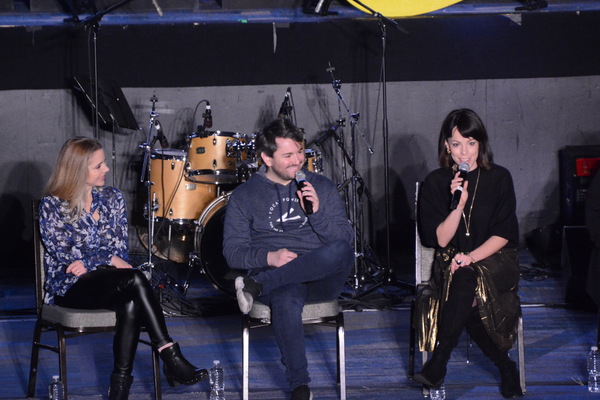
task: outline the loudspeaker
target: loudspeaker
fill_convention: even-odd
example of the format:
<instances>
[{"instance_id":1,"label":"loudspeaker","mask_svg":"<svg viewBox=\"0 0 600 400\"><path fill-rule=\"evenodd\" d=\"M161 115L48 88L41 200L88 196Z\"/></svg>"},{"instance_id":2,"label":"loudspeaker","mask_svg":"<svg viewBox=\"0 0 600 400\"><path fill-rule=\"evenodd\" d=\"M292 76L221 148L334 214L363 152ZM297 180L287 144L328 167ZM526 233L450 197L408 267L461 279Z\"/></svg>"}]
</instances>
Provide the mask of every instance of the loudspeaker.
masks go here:
<instances>
[{"instance_id":1,"label":"loudspeaker","mask_svg":"<svg viewBox=\"0 0 600 400\"><path fill-rule=\"evenodd\" d=\"M565 297L566 302L578 308L586 310L596 310L596 304L586 292L586 286L590 257L594 246L590 239L588 231L585 226L566 226L563 228L562 247L562 252L561 256L567 282Z\"/></svg>"},{"instance_id":2,"label":"loudspeaker","mask_svg":"<svg viewBox=\"0 0 600 400\"><path fill-rule=\"evenodd\" d=\"M562 226L585 226L585 203L586 191L596 170L600 167L600 145L591 145L589 146L568 146L561 150L559 154L560 170L560 200L561 222Z\"/></svg>"}]
</instances>

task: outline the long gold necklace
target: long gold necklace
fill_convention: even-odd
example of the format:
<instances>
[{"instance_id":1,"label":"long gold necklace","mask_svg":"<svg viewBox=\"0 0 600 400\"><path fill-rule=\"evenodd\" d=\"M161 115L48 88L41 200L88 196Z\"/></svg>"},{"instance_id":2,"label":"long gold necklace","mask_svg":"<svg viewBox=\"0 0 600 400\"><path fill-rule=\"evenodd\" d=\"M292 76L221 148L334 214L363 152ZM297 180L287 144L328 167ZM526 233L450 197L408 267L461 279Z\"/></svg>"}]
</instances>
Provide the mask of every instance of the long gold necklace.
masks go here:
<instances>
[{"instance_id":1,"label":"long gold necklace","mask_svg":"<svg viewBox=\"0 0 600 400\"><path fill-rule=\"evenodd\" d=\"M466 234L465 234L468 238L470 235L470 228L472 220L472 213L473 207L475 200L476 195L479 181L481 168L479 168L478 171L478 175L477 177L475 189L473 193L473 197L471 203L469 211L469 217L468 222L463 209L462 214L466 229Z\"/></svg>"}]
</instances>

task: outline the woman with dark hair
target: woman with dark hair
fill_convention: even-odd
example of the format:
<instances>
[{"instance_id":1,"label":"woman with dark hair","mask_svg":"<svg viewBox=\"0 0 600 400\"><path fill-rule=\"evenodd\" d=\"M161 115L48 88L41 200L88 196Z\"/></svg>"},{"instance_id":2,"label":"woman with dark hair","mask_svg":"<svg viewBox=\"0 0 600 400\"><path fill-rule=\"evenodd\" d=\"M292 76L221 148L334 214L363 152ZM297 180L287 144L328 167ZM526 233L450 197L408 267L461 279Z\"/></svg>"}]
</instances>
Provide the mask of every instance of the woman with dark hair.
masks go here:
<instances>
[{"instance_id":1,"label":"woman with dark hair","mask_svg":"<svg viewBox=\"0 0 600 400\"><path fill-rule=\"evenodd\" d=\"M432 357L414 377L415 381L433 387L439 387L444 381L447 363L464 327L485 355L499 368L501 379L501 394L508 399L522 396L517 367L507 354L516 337L518 319L521 313L518 295L519 269L517 260L518 226L516 215L516 202L512 178L508 170L494 163L486 129L476 113L468 109L459 109L451 112L443 122L439 138L438 157L441 168L430 173L425 180L419 198L419 227L422 243L437 250L432 273L432 284L438 291L437 304L439 308L432 321L423 321L422 325L431 327L423 335L427 339L422 350L433 351Z\"/></svg>"},{"instance_id":2,"label":"woman with dark hair","mask_svg":"<svg viewBox=\"0 0 600 400\"><path fill-rule=\"evenodd\" d=\"M109 171L101 144L95 139L81 137L68 140L62 147L56 165L45 191L45 195L40 204L40 230L45 249L44 266L46 274L46 303L72 308L87 309L110 309L116 312L117 319L113 344L114 368L110 378L109 399L127 399L133 378L131 374L141 328L145 327L164 364L164 372L170 385L183 384L194 384L207 377L207 370L198 369L188 362L181 353L178 345L169 336L161 307L146 277L140 270L132 268L128 261L128 239L125 201L120 191L112 187L105 187L105 175Z\"/></svg>"}]
</instances>

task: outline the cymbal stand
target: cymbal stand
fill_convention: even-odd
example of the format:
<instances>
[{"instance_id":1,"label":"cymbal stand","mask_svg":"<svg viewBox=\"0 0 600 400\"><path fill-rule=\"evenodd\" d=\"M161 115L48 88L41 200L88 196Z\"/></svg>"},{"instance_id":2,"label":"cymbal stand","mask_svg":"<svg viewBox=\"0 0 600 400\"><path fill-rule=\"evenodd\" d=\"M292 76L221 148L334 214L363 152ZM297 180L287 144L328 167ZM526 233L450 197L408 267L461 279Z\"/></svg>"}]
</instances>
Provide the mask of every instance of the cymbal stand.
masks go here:
<instances>
[{"instance_id":1,"label":"cymbal stand","mask_svg":"<svg viewBox=\"0 0 600 400\"><path fill-rule=\"evenodd\" d=\"M360 113L355 113L351 112L344 99L341 93L341 82L335 79L333 72L336 69L330 66L327 70L331 75L333 79L332 85L338 98L338 108L340 112L340 117L337 121L342 123L333 127L330 130L342 152L342 170L344 182L339 187L339 191L344 190L347 210L351 220L353 228L353 242L355 253L354 265L352 279L352 285L355 290L364 291L364 285L368 278L367 273L371 271L365 264L365 251L366 247L362 232L363 228L362 199L362 194L365 192L371 201L373 200L365 184L356 167L356 134L360 129L358 122L360 118ZM342 133L339 127L343 125L342 110L346 111L350 118L351 129L350 142L351 146L350 155L346 149ZM366 143L363 132L361 136L366 145L369 152L373 155L373 149ZM346 179L346 168L347 164L351 169L351 176ZM350 184L351 199L347 192L346 188ZM380 265L377 265L377 270L384 267Z\"/></svg>"}]
</instances>

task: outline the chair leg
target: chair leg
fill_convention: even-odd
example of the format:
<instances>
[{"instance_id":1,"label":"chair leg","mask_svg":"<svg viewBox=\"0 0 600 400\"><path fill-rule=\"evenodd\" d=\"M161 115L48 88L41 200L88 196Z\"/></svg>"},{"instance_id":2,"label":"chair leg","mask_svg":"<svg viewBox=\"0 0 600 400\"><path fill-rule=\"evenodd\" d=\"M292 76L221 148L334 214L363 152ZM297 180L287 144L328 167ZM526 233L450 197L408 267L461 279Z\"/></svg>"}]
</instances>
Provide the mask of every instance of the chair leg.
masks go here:
<instances>
[{"instance_id":1,"label":"chair leg","mask_svg":"<svg viewBox=\"0 0 600 400\"><path fill-rule=\"evenodd\" d=\"M519 376L521 388L523 393L527 392L526 391L525 368L525 354L524 343L523 324L523 320L521 315L518 321L518 327L517 338L519 369Z\"/></svg>"},{"instance_id":2,"label":"chair leg","mask_svg":"<svg viewBox=\"0 0 600 400\"><path fill-rule=\"evenodd\" d=\"M344 318L343 313L340 312L336 318L337 336L337 358L338 382L340 386L340 400L346 400L346 379L345 356L345 333Z\"/></svg>"},{"instance_id":3,"label":"chair leg","mask_svg":"<svg viewBox=\"0 0 600 400\"><path fill-rule=\"evenodd\" d=\"M416 302L412 299L410 308L409 339L409 348L408 367L408 371L407 375L411 380L414 375L415 369L415 363L416 341L416 330L413 324L416 307Z\"/></svg>"},{"instance_id":4,"label":"chair leg","mask_svg":"<svg viewBox=\"0 0 600 400\"><path fill-rule=\"evenodd\" d=\"M249 342L250 320L248 316L244 315L242 320L243 324L243 351L242 370L243 378L242 376L243 396L243 400L249 400Z\"/></svg>"},{"instance_id":5,"label":"chair leg","mask_svg":"<svg viewBox=\"0 0 600 400\"><path fill-rule=\"evenodd\" d=\"M65 332L61 327L57 327L56 330L58 344L59 354L59 369L60 379L63 384L64 388L65 400L69 399L68 398L68 384L67 380L66 349L66 343Z\"/></svg>"},{"instance_id":6,"label":"chair leg","mask_svg":"<svg viewBox=\"0 0 600 400\"><path fill-rule=\"evenodd\" d=\"M28 388L28 392L27 397L34 397L35 393L35 389L37 376L37 372L39 359L39 351L40 349L38 345L41 339L41 335L42 327L38 320L35 325L32 346L32 351L31 355L30 368Z\"/></svg>"}]
</instances>

